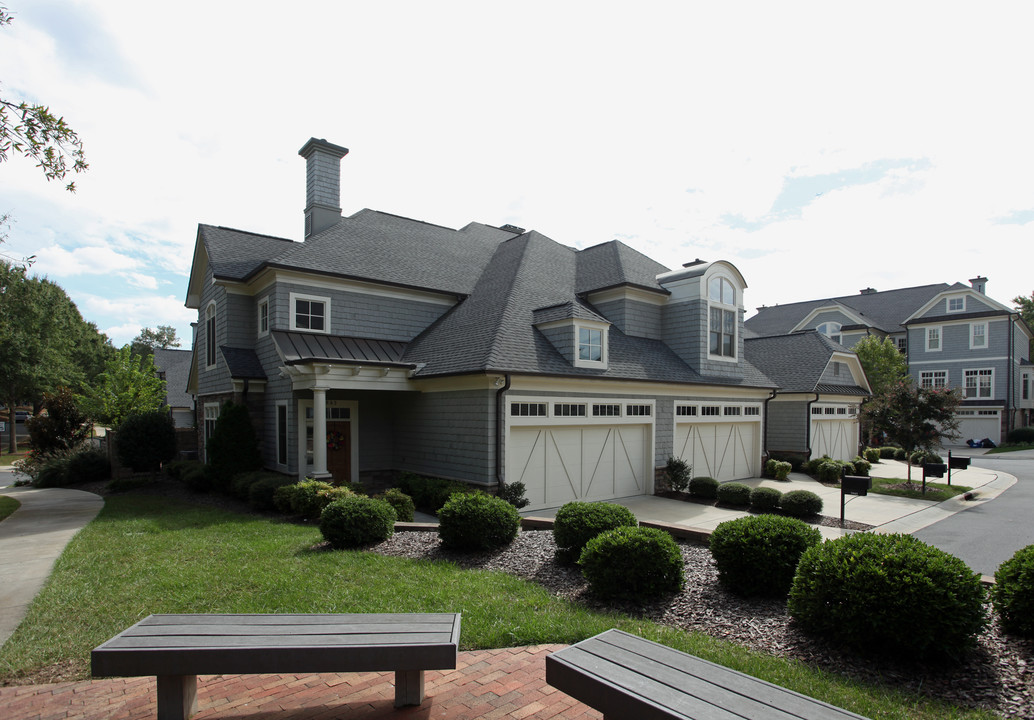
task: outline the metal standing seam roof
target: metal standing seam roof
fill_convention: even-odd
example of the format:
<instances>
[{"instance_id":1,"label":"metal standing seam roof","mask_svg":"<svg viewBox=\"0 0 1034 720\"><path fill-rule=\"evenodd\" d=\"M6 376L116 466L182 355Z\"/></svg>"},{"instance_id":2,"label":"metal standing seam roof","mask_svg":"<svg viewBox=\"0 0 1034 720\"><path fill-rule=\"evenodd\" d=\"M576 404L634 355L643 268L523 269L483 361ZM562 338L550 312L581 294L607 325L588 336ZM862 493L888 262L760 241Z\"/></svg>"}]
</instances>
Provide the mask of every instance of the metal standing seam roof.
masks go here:
<instances>
[{"instance_id":1,"label":"metal standing seam roof","mask_svg":"<svg viewBox=\"0 0 1034 720\"><path fill-rule=\"evenodd\" d=\"M364 363L376 365L406 365L401 361L406 345L402 342L363 338L343 337L301 332L273 331L271 336L280 355L288 365L312 362L339 363Z\"/></svg>"}]
</instances>

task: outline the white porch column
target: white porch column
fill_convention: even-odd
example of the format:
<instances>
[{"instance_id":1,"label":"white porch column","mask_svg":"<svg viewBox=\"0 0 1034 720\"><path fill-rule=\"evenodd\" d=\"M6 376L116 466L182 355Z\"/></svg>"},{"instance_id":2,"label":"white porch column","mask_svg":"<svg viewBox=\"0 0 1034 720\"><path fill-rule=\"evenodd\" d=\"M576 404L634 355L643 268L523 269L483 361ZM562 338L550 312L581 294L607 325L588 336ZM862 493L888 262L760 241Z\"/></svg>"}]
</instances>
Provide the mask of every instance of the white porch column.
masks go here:
<instances>
[{"instance_id":1,"label":"white porch column","mask_svg":"<svg viewBox=\"0 0 1034 720\"><path fill-rule=\"evenodd\" d=\"M330 476L327 467L327 436L326 413L326 388L314 387L313 392L313 427L314 433L313 442L314 478L323 479Z\"/></svg>"}]
</instances>

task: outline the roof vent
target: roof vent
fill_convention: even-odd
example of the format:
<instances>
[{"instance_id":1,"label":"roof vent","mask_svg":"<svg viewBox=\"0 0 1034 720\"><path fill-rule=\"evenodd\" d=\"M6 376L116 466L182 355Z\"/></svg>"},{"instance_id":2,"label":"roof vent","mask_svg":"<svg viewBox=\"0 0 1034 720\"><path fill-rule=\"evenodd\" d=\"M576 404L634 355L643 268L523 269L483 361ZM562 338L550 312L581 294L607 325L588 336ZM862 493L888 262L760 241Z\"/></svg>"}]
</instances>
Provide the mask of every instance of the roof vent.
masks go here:
<instances>
[{"instance_id":1,"label":"roof vent","mask_svg":"<svg viewBox=\"0 0 1034 720\"><path fill-rule=\"evenodd\" d=\"M706 264L707 261L702 260L698 258L693 261L688 263L684 263L682 267L687 268L703 264Z\"/></svg>"},{"instance_id":2,"label":"roof vent","mask_svg":"<svg viewBox=\"0 0 1034 720\"><path fill-rule=\"evenodd\" d=\"M874 288L870 287L860 290L860 294L863 295L868 295L875 294L878 292Z\"/></svg>"},{"instance_id":3,"label":"roof vent","mask_svg":"<svg viewBox=\"0 0 1034 720\"><path fill-rule=\"evenodd\" d=\"M526 232L525 228L510 224L504 224L498 229L508 232L514 233L519 235Z\"/></svg>"}]
</instances>

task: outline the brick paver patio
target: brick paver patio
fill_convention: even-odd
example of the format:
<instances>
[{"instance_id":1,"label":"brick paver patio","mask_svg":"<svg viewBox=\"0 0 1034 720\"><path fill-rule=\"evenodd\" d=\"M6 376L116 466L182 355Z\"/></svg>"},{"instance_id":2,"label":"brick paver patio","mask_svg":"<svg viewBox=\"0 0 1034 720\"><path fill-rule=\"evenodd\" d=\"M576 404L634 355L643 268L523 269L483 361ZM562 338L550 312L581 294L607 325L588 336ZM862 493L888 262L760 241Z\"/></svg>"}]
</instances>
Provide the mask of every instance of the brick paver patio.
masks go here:
<instances>
[{"instance_id":1,"label":"brick paver patio","mask_svg":"<svg viewBox=\"0 0 1034 720\"><path fill-rule=\"evenodd\" d=\"M548 645L460 653L457 670L425 672L426 701L419 707L394 709L394 672L294 675L199 676L197 720L244 718L251 720L340 720L386 718L398 719L425 718L439 720L518 718L522 720L598 720L603 715L545 684L545 656L564 646ZM86 720L152 720L156 715L155 677L108 679L40 685L0 687L0 706L4 720L54 720L65 717Z\"/></svg>"}]
</instances>

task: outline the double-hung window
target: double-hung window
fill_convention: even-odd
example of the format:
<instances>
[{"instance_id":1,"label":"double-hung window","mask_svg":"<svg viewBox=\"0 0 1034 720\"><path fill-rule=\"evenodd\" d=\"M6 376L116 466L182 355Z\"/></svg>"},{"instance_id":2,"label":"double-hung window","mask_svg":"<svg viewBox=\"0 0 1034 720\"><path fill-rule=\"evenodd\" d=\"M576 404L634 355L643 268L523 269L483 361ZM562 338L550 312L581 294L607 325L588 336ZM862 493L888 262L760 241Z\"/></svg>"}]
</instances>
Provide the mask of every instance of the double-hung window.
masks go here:
<instances>
[{"instance_id":1,"label":"double-hung window","mask_svg":"<svg viewBox=\"0 0 1034 720\"><path fill-rule=\"evenodd\" d=\"M993 369L981 369L977 370L964 370L964 397L969 398L983 399L992 397L993 375Z\"/></svg>"},{"instance_id":2,"label":"double-hung window","mask_svg":"<svg viewBox=\"0 0 1034 720\"><path fill-rule=\"evenodd\" d=\"M987 348L987 323L974 323L970 325L970 349L983 349Z\"/></svg>"},{"instance_id":3,"label":"double-hung window","mask_svg":"<svg viewBox=\"0 0 1034 720\"><path fill-rule=\"evenodd\" d=\"M708 295L710 304L709 315L709 354L713 356L736 358L736 336L737 314L735 289L731 281L724 277L712 277L708 286Z\"/></svg>"},{"instance_id":4,"label":"double-hung window","mask_svg":"<svg viewBox=\"0 0 1034 720\"><path fill-rule=\"evenodd\" d=\"M602 362L603 353L603 330L581 327L578 331L579 342L578 351L579 360L597 362Z\"/></svg>"},{"instance_id":5,"label":"double-hung window","mask_svg":"<svg viewBox=\"0 0 1034 720\"><path fill-rule=\"evenodd\" d=\"M257 319L258 331L258 335L261 336L267 335L269 331L269 300L267 298L260 301L258 305L258 314Z\"/></svg>"},{"instance_id":6,"label":"double-hung window","mask_svg":"<svg viewBox=\"0 0 1034 720\"><path fill-rule=\"evenodd\" d=\"M940 370L938 371L921 371L920 375L921 387L925 389L940 389L947 386L947 371Z\"/></svg>"},{"instance_id":7,"label":"double-hung window","mask_svg":"<svg viewBox=\"0 0 1034 720\"><path fill-rule=\"evenodd\" d=\"M926 330L926 351L941 351L941 327L928 327Z\"/></svg>"}]
</instances>

